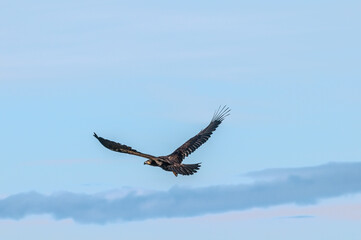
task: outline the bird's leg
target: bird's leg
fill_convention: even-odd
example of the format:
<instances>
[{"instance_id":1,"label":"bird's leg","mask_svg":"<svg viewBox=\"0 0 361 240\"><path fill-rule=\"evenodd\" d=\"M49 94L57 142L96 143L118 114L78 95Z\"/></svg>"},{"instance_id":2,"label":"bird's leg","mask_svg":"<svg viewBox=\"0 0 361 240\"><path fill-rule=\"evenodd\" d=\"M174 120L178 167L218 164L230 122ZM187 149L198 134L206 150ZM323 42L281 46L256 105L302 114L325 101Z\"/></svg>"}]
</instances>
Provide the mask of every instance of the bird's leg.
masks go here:
<instances>
[{"instance_id":1,"label":"bird's leg","mask_svg":"<svg viewBox=\"0 0 361 240\"><path fill-rule=\"evenodd\" d=\"M173 171L173 174L177 177L178 174L177 173Z\"/></svg>"}]
</instances>

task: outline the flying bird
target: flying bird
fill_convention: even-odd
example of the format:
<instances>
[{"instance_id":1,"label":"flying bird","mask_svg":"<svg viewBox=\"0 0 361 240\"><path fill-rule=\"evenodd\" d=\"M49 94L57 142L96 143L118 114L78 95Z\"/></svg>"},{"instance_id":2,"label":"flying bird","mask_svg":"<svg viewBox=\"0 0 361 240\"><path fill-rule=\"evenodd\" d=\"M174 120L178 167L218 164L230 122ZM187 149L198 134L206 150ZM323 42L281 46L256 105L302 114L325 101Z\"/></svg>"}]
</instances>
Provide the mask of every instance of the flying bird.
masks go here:
<instances>
[{"instance_id":1,"label":"flying bird","mask_svg":"<svg viewBox=\"0 0 361 240\"><path fill-rule=\"evenodd\" d=\"M191 164L182 164L183 159L188 156L209 139L212 134L230 112L229 108L225 106L218 108L208 126L202 130L196 135L190 139L172 153L166 156L158 156L158 157L147 154L142 153L126 145L125 145L99 137L95 132L94 137L98 139L101 144L105 147L111 150L118 152L130 154L142 157L148 159L144 164L159 167L166 171L171 171L177 178L178 174L185 175L191 175L195 173L199 170L201 163Z\"/></svg>"}]
</instances>

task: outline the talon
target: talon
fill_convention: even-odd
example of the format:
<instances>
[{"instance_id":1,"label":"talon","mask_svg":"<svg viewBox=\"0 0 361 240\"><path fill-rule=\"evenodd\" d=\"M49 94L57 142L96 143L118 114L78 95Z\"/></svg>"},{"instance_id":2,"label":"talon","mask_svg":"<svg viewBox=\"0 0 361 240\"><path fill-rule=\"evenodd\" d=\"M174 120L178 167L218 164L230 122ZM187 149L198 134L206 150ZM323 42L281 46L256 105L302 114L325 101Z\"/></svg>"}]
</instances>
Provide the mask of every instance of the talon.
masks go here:
<instances>
[{"instance_id":1,"label":"talon","mask_svg":"<svg viewBox=\"0 0 361 240\"><path fill-rule=\"evenodd\" d=\"M177 173L173 171L173 174L177 177L178 174Z\"/></svg>"}]
</instances>

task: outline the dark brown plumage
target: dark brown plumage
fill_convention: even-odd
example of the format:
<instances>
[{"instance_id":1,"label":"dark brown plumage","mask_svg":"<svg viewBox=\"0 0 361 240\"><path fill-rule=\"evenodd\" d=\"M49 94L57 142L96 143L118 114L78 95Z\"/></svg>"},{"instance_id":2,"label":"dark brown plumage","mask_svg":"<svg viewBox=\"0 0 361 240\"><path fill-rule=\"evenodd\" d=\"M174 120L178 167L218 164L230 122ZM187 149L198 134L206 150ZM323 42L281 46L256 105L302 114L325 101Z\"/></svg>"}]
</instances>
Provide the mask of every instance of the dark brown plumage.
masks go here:
<instances>
[{"instance_id":1,"label":"dark brown plumage","mask_svg":"<svg viewBox=\"0 0 361 240\"><path fill-rule=\"evenodd\" d=\"M149 159L143 163L145 164L160 167L166 171L172 171L176 177L178 174L187 175L191 175L197 172L200 167L200 163L192 164L182 164L183 159L188 156L209 139L212 134L221 123L225 117L229 115L230 109L225 106L218 109L215 113L211 121L208 126L186 142L172 153L166 156L161 156L157 157L139 152L126 145L111 141L97 136L96 132L93 137L96 137L103 146L113 151L135 155Z\"/></svg>"}]
</instances>

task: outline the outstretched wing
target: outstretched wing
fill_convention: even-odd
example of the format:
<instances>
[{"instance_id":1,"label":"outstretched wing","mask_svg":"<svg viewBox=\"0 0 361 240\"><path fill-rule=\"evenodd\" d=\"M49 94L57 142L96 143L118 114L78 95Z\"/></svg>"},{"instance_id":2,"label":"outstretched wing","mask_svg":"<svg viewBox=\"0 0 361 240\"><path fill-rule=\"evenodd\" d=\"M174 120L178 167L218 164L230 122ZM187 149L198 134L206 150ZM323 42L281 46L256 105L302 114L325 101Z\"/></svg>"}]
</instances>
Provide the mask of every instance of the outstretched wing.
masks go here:
<instances>
[{"instance_id":1,"label":"outstretched wing","mask_svg":"<svg viewBox=\"0 0 361 240\"><path fill-rule=\"evenodd\" d=\"M126 145L121 144L116 142L105 139L101 137L98 137L96 133L94 133L94 137L98 139L101 144L105 147L113 151L130 154L135 155L149 159L156 159L154 156L142 153L137 151Z\"/></svg>"},{"instance_id":2,"label":"outstretched wing","mask_svg":"<svg viewBox=\"0 0 361 240\"><path fill-rule=\"evenodd\" d=\"M211 121L207 127L201 131L195 136L190 139L177 149L171 154L170 155L170 159L176 162L181 163L185 157L186 157L196 150L199 147L209 139L212 134L221 123L224 119L225 117L229 115L230 110L228 107L224 106L221 108L220 106L219 108L215 113Z\"/></svg>"}]
</instances>

